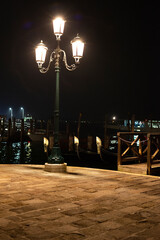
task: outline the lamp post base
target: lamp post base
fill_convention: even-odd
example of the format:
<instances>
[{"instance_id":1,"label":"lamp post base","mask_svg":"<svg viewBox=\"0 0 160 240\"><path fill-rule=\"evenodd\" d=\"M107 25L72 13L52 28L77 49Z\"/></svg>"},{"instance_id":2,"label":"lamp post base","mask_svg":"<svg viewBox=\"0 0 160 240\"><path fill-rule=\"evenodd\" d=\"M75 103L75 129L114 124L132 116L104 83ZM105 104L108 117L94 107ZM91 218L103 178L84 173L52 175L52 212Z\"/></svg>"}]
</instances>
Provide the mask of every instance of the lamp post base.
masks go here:
<instances>
[{"instance_id":1,"label":"lamp post base","mask_svg":"<svg viewBox=\"0 0 160 240\"><path fill-rule=\"evenodd\" d=\"M48 163L53 164L63 164L64 163L64 159L61 154L61 150L59 146L55 147L53 147L51 154L48 158Z\"/></svg>"},{"instance_id":2,"label":"lamp post base","mask_svg":"<svg viewBox=\"0 0 160 240\"><path fill-rule=\"evenodd\" d=\"M65 173L67 170L67 164L66 163L60 164L55 164L45 163L45 169L44 170L49 172L60 173Z\"/></svg>"}]
</instances>

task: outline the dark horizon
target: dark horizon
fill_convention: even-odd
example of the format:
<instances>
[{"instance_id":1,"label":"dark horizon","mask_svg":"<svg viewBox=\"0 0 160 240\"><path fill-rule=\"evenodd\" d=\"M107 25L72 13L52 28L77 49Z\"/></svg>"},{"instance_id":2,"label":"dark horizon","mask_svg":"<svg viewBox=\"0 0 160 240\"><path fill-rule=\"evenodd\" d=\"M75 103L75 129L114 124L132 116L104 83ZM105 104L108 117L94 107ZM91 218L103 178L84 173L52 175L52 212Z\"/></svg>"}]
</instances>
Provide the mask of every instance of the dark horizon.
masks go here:
<instances>
[{"instance_id":1,"label":"dark horizon","mask_svg":"<svg viewBox=\"0 0 160 240\"><path fill-rule=\"evenodd\" d=\"M135 114L136 119L146 119L144 118L160 119L159 102L159 79L160 33L159 6L153 1L106 1L105 5L98 3L97 4L84 1L74 1L74 4L70 1L50 1L48 0L43 3L35 1L16 1L16 3L6 4L2 8L3 13L2 32L2 66L0 74L1 79L0 98L0 114L6 114L10 106L17 111L22 107L33 116L40 119L48 119L53 115L55 88L55 77L54 68L53 64L47 74L41 74L38 69L35 59L34 48L42 39L49 49L47 55L45 66L48 64L49 55L56 46L56 42L52 27L52 18L58 14L62 15L66 20L65 30L61 42L61 48L66 51L69 65L75 62L71 55L70 41L79 33L86 43L84 52L84 56L78 69L73 72L67 72L62 63L60 77L60 119L78 119L79 112L82 112L85 119L104 119L105 114L111 115L115 115L119 118L128 118L128 113Z\"/></svg>"}]
</instances>

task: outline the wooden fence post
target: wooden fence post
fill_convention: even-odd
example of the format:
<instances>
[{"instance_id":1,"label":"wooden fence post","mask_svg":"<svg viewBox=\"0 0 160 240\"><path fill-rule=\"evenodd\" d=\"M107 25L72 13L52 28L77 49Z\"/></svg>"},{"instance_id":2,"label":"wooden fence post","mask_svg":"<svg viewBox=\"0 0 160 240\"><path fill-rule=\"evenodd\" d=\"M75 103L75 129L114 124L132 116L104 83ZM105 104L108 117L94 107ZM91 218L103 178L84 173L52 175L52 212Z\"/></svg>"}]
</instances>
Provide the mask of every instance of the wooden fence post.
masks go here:
<instances>
[{"instance_id":1,"label":"wooden fence post","mask_svg":"<svg viewBox=\"0 0 160 240\"><path fill-rule=\"evenodd\" d=\"M150 175L151 173L151 136L149 132L147 135L148 142L147 145L148 148L147 149L147 174Z\"/></svg>"},{"instance_id":2,"label":"wooden fence post","mask_svg":"<svg viewBox=\"0 0 160 240\"><path fill-rule=\"evenodd\" d=\"M118 139L118 159L117 164L120 165L122 164L121 149L121 145L120 132L117 133Z\"/></svg>"},{"instance_id":3,"label":"wooden fence post","mask_svg":"<svg viewBox=\"0 0 160 240\"><path fill-rule=\"evenodd\" d=\"M88 136L87 139L87 149L91 151L93 150L93 136Z\"/></svg>"},{"instance_id":4,"label":"wooden fence post","mask_svg":"<svg viewBox=\"0 0 160 240\"><path fill-rule=\"evenodd\" d=\"M139 153L140 157L139 162L140 164L142 157L142 145L140 137L139 138Z\"/></svg>"},{"instance_id":5,"label":"wooden fence post","mask_svg":"<svg viewBox=\"0 0 160 240\"><path fill-rule=\"evenodd\" d=\"M72 152L74 149L74 139L72 135L69 135L69 143L68 144L69 152Z\"/></svg>"}]
</instances>

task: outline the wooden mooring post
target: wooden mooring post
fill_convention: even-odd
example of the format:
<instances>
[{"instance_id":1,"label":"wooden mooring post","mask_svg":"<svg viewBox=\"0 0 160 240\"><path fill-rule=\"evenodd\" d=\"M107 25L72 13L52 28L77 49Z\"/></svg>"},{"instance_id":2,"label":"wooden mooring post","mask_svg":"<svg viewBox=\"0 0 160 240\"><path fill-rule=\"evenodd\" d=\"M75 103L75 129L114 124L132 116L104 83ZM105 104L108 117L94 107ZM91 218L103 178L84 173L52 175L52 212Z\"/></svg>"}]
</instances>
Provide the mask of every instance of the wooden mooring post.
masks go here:
<instances>
[{"instance_id":1,"label":"wooden mooring post","mask_svg":"<svg viewBox=\"0 0 160 240\"><path fill-rule=\"evenodd\" d=\"M104 148L107 149L109 148L110 138L108 131L107 124L108 126L108 116L106 113L105 117L104 130Z\"/></svg>"},{"instance_id":2,"label":"wooden mooring post","mask_svg":"<svg viewBox=\"0 0 160 240\"><path fill-rule=\"evenodd\" d=\"M87 139L87 149L90 151L94 150L93 149L94 141L94 137L92 136L88 136Z\"/></svg>"},{"instance_id":3,"label":"wooden mooring post","mask_svg":"<svg viewBox=\"0 0 160 240\"><path fill-rule=\"evenodd\" d=\"M121 142L120 133L117 133L118 139L118 152L117 159L117 163L118 167L120 165L122 165L122 161L121 152Z\"/></svg>"},{"instance_id":4,"label":"wooden mooring post","mask_svg":"<svg viewBox=\"0 0 160 240\"><path fill-rule=\"evenodd\" d=\"M79 116L77 130L77 134L78 140L80 135L80 131L81 123L82 113L80 113Z\"/></svg>"},{"instance_id":5,"label":"wooden mooring post","mask_svg":"<svg viewBox=\"0 0 160 240\"><path fill-rule=\"evenodd\" d=\"M70 153L71 152L74 151L74 137L71 135L69 135L68 149Z\"/></svg>"}]
</instances>

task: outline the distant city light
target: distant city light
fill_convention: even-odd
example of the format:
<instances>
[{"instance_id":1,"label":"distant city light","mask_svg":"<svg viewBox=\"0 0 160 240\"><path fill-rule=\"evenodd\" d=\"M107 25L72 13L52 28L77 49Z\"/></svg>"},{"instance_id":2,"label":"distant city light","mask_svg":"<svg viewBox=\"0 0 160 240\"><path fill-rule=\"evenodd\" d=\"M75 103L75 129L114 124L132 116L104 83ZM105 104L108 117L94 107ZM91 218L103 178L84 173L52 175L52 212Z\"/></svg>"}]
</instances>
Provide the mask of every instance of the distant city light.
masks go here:
<instances>
[{"instance_id":1,"label":"distant city light","mask_svg":"<svg viewBox=\"0 0 160 240\"><path fill-rule=\"evenodd\" d=\"M20 109L22 113L21 117L22 117L23 120L24 118L24 108L22 106Z\"/></svg>"},{"instance_id":2,"label":"distant city light","mask_svg":"<svg viewBox=\"0 0 160 240\"><path fill-rule=\"evenodd\" d=\"M10 117L12 121L13 119L13 110L10 106L9 110L10 112Z\"/></svg>"}]
</instances>

